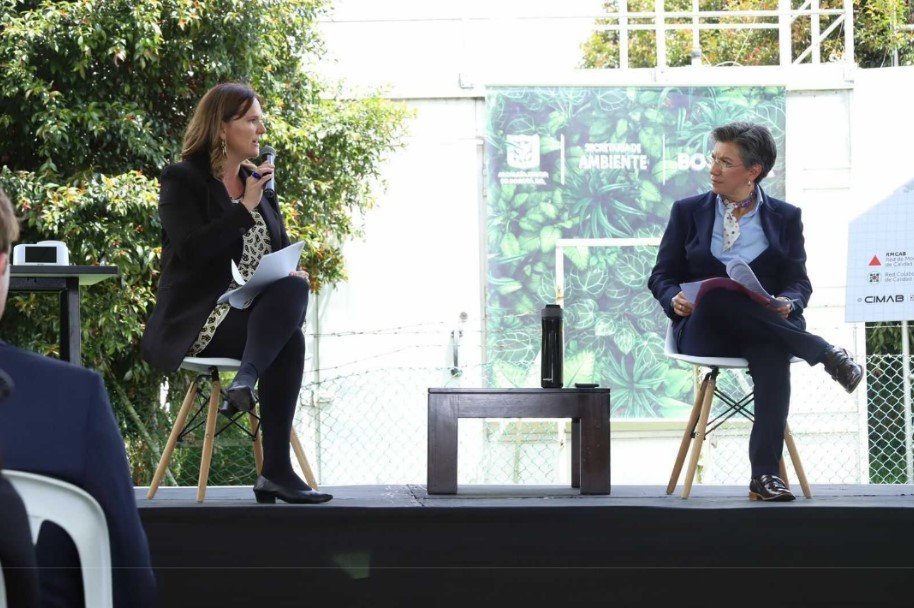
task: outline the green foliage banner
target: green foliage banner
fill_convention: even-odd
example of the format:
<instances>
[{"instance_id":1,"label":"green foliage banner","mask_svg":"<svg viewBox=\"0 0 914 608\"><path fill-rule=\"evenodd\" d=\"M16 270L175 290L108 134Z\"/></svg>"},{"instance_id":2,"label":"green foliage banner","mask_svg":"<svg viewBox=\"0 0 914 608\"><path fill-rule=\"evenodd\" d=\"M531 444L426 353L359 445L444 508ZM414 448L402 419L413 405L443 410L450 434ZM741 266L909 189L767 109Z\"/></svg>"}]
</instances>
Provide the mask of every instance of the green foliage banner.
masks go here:
<instances>
[{"instance_id":1,"label":"green foliage banner","mask_svg":"<svg viewBox=\"0 0 914 608\"><path fill-rule=\"evenodd\" d=\"M771 196L784 197L785 89L777 87L596 88L562 87L558 88L492 88L487 95L488 122L486 148L488 217L487 352L491 371L488 383L500 387L539 386L540 311L544 304L556 302L556 248L558 239L608 239L659 238L663 233L673 201L710 190L706 154L710 151L709 136L713 128L739 119L768 125L778 145L779 159L763 186ZM690 406L691 376L663 356L663 338L668 322L645 285L656 256L656 246L611 244L585 241L579 246L563 247L565 342L565 387L578 382L595 382L612 389L613 416L635 418L682 417Z\"/></svg>"}]
</instances>

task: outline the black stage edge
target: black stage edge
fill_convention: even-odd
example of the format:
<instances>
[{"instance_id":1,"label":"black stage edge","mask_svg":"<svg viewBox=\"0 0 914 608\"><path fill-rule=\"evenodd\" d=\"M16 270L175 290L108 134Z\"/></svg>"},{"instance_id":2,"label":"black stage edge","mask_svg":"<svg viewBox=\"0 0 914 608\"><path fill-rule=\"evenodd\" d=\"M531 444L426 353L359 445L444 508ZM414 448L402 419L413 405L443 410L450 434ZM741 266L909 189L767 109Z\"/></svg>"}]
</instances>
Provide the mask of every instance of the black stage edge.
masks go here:
<instances>
[{"instance_id":1,"label":"black stage edge","mask_svg":"<svg viewBox=\"0 0 914 608\"><path fill-rule=\"evenodd\" d=\"M145 500L145 488L136 491L160 587L159 607L349 606L546 606L589 605L614 606L914 606L914 486L813 486L814 498L781 504L752 503L746 499L746 488L695 486L690 500L665 495L663 487L614 485L612 496L582 496L565 487L462 486L456 496L428 496L423 485L323 487L337 497L327 505L256 505L250 488L209 488L204 505L194 502L195 488L161 488L153 501Z\"/></svg>"}]
</instances>

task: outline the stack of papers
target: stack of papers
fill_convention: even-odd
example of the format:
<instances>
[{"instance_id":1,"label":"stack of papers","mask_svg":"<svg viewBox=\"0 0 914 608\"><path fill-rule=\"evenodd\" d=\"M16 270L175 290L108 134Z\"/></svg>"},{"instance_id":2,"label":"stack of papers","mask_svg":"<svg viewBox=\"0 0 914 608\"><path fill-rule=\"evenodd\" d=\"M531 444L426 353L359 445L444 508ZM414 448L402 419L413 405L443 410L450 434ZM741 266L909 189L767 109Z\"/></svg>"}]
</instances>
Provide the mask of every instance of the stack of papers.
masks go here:
<instances>
[{"instance_id":1,"label":"stack of papers","mask_svg":"<svg viewBox=\"0 0 914 608\"><path fill-rule=\"evenodd\" d=\"M298 242L275 252L263 256L257 268L249 280L245 281L233 259L232 262L232 274L235 282L239 287L227 291L218 299L217 304L228 302L232 307L242 309L247 307L253 299L263 291L269 284L287 276L296 269L304 246L304 242Z\"/></svg>"},{"instance_id":2,"label":"stack of papers","mask_svg":"<svg viewBox=\"0 0 914 608\"><path fill-rule=\"evenodd\" d=\"M729 261L726 268L729 278L717 277L700 281L681 284L680 287L685 297L696 307L704 294L713 289L725 289L742 293L758 303L774 308L782 309L790 306L789 302L783 301L768 293L762 285L748 264L739 258Z\"/></svg>"}]
</instances>

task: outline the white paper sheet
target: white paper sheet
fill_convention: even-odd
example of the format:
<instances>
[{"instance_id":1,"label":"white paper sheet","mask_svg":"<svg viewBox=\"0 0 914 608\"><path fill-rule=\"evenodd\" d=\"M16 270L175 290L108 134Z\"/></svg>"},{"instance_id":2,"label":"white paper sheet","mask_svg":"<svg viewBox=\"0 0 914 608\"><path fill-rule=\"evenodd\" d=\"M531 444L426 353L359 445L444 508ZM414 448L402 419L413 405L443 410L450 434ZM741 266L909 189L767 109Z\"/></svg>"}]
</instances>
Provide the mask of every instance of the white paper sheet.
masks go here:
<instances>
[{"instance_id":1,"label":"white paper sheet","mask_svg":"<svg viewBox=\"0 0 914 608\"><path fill-rule=\"evenodd\" d=\"M257 268L249 280L245 282L233 259L232 264L232 275L239 287L235 289L227 291L216 301L220 304L227 302L234 308L244 308L271 283L287 276L298 267L298 264L305 242L298 242L275 252L263 256Z\"/></svg>"},{"instance_id":2,"label":"white paper sheet","mask_svg":"<svg viewBox=\"0 0 914 608\"><path fill-rule=\"evenodd\" d=\"M741 259L733 259L727 264L726 268L729 278L738 283L747 290L759 295L766 299L769 306L776 308L788 307L790 303L777 299L764 288L752 270L748 263ZM705 281L697 281L693 282L680 284L680 288L687 300L692 303L697 302L700 290Z\"/></svg>"}]
</instances>

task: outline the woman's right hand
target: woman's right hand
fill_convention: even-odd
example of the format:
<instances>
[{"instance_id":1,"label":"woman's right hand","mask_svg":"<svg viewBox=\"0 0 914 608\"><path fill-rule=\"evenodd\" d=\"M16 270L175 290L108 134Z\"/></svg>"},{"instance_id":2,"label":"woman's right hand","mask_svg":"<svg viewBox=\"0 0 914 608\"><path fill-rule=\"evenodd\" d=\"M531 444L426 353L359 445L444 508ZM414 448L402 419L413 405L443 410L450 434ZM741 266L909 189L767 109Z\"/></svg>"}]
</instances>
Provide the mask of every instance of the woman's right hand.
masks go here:
<instances>
[{"instance_id":1,"label":"woman's right hand","mask_svg":"<svg viewBox=\"0 0 914 608\"><path fill-rule=\"evenodd\" d=\"M673 310L675 313L681 317L686 317L692 314L693 310L693 304L687 300L683 292L680 291L672 300Z\"/></svg>"},{"instance_id":2,"label":"woman's right hand","mask_svg":"<svg viewBox=\"0 0 914 608\"><path fill-rule=\"evenodd\" d=\"M254 210L260 202L263 195L263 190L266 184L271 178L274 172L274 164L265 162L257 167L256 172L250 175L245 182L245 191L241 203L250 213ZM254 176L259 174L259 178Z\"/></svg>"}]
</instances>

